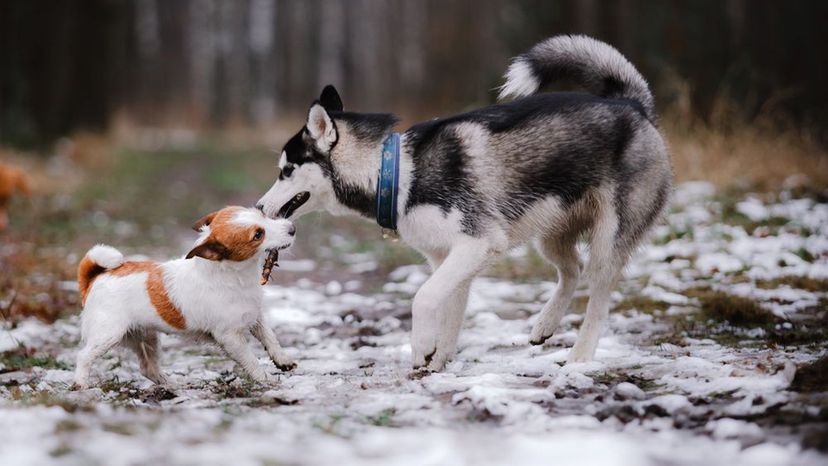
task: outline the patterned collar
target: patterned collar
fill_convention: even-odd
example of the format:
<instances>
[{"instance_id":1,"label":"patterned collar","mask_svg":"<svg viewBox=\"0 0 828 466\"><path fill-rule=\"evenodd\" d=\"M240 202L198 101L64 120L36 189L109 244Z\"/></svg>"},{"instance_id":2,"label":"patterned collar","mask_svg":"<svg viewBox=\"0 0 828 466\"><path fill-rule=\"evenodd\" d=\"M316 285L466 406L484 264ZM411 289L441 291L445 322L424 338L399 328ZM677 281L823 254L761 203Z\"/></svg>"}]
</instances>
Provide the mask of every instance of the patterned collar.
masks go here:
<instances>
[{"instance_id":1,"label":"patterned collar","mask_svg":"<svg viewBox=\"0 0 828 466\"><path fill-rule=\"evenodd\" d=\"M400 133L393 133L387 137L383 143L380 168L378 178L376 197L376 221L383 229L383 237L397 236L397 210L399 178L400 144Z\"/></svg>"}]
</instances>

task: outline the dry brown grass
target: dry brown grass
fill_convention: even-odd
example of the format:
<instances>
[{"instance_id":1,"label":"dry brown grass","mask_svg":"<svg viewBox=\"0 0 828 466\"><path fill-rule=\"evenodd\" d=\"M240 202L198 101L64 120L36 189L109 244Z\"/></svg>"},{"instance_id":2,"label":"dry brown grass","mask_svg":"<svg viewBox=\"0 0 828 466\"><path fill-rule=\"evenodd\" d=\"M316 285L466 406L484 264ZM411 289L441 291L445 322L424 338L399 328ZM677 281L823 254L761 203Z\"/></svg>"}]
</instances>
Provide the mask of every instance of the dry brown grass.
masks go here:
<instances>
[{"instance_id":1,"label":"dry brown grass","mask_svg":"<svg viewBox=\"0 0 828 466\"><path fill-rule=\"evenodd\" d=\"M692 180L708 180L720 188L746 188L773 191L784 187L803 187L821 190L828 186L828 151L818 143L808 130L768 117L758 118L748 122L734 115L728 120L718 119L719 123L701 123L698 119L675 112L667 112L661 123L670 147L677 182Z\"/></svg>"}]
</instances>

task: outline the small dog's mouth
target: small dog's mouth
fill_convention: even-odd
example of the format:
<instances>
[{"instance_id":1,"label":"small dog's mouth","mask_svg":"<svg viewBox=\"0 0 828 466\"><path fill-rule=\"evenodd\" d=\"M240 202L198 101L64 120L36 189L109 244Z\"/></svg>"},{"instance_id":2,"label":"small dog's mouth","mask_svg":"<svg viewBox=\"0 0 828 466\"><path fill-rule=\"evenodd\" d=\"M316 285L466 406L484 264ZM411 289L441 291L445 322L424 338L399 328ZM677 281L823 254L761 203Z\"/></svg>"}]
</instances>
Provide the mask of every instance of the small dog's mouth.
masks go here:
<instances>
[{"instance_id":1,"label":"small dog's mouth","mask_svg":"<svg viewBox=\"0 0 828 466\"><path fill-rule=\"evenodd\" d=\"M308 191L304 191L297 194L289 201L281 207L277 214L277 217L288 219L295 211L308 201L310 197L310 193Z\"/></svg>"},{"instance_id":2,"label":"small dog's mouth","mask_svg":"<svg viewBox=\"0 0 828 466\"><path fill-rule=\"evenodd\" d=\"M278 268L279 266L278 262L279 258L279 251L286 249L293 244L289 243L284 245L273 248L267 249L261 277L260 284L263 285L267 284L274 268Z\"/></svg>"},{"instance_id":3,"label":"small dog's mouth","mask_svg":"<svg viewBox=\"0 0 828 466\"><path fill-rule=\"evenodd\" d=\"M272 271L274 267L278 267L279 251L284 248L274 248L266 250L266 255L263 267L262 272L260 284L263 285L267 284L270 278Z\"/></svg>"}]
</instances>

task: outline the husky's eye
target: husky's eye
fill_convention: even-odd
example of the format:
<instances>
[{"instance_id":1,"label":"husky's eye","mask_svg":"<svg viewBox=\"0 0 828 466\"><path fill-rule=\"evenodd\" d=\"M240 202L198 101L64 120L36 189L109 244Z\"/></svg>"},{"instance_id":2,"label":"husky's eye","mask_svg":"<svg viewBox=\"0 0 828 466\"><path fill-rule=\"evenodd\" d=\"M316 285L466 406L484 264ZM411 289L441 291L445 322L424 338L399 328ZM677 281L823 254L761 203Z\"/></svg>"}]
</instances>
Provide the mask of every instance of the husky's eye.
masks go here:
<instances>
[{"instance_id":1,"label":"husky's eye","mask_svg":"<svg viewBox=\"0 0 828 466\"><path fill-rule=\"evenodd\" d=\"M279 176L279 179L284 179L290 177L295 167L295 165L291 163L288 163L283 167Z\"/></svg>"},{"instance_id":2,"label":"husky's eye","mask_svg":"<svg viewBox=\"0 0 828 466\"><path fill-rule=\"evenodd\" d=\"M264 234L264 230L260 228L256 230L253 237L253 241L257 241L263 238Z\"/></svg>"}]
</instances>

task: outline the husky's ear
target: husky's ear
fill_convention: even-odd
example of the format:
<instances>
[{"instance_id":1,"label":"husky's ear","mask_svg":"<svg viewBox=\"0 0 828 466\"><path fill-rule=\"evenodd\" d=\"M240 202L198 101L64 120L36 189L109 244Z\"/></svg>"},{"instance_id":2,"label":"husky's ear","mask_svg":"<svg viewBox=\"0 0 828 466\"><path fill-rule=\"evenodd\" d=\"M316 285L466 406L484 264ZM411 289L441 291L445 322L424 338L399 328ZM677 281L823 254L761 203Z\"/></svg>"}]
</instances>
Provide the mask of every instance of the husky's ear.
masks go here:
<instances>
[{"instance_id":1,"label":"husky's ear","mask_svg":"<svg viewBox=\"0 0 828 466\"><path fill-rule=\"evenodd\" d=\"M200 231L203 226L209 226L218 213L217 211L212 213L208 214L203 217L197 221L192 225L192 229L196 231Z\"/></svg>"},{"instance_id":2,"label":"husky's ear","mask_svg":"<svg viewBox=\"0 0 828 466\"><path fill-rule=\"evenodd\" d=\"M213 240L209 240L195 247L186 255L186 259L190 259L194 257L199 257L214 261L220 261L226 259L228 254L227 248L221 244Z\"/></svg>"},{"instance_id":3,"label":"husky's ear","mask_svg":"<svg viewBox=\"0 0 828 466\"><path fill-rule=\"evenodd\" d=\"M343 111L343 103L338 92L333 85L327 85L323 89L319 99L320 104L328 111Z\"/></svg>"},{"instance_id":4,"label":"husky's ear","mask_svg":"<svg viewBox=\"0 0 828 466\"><path fill-rule=\"evenodd\" d=\"M306 127L310 135L315 141L318 148L323 152L327 153L337 141L337 133L335 125L324 107L320 103L316 102L311 107L309 111L307 120Z\"/></svg>"}]
</instances>

